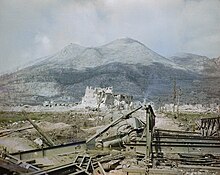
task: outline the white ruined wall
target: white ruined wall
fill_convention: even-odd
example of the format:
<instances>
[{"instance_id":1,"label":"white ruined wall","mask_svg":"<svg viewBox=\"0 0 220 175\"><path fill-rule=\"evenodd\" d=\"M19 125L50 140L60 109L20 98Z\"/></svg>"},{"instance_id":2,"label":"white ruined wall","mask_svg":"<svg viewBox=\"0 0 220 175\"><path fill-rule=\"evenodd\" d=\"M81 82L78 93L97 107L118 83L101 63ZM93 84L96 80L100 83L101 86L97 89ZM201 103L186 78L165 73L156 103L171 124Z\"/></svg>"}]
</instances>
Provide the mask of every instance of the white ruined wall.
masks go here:
<instances>
[{"instance_id":1,"label":"white ruined wall","mask_svg":"<svg viewBox=\"0 0 220 175\"><path fill-rule=\"evenodd\" d=\"M115 107L119 109L128 109L132 108L133 105L131 96L123 95L120 94L116 95L113 94L113 88L111 87L102 88L98 88L86 87L85 94L83 98L82 96L82 107L101 108L111 108Z\"/></svg>"},{"instance_id":2,"label":"white ruined wall","mask_svg":"<svg viewBox=\"0 0 220 175\"><path fill-rule=\"evenodd\" d=\"M88 87L88 85L86 88L84 97L82 97L82 105L86 107L86 106L93 107L97 107L98 104L97 97L96 89L91 88L93 87Z\"/></svg>"}]
</instances>

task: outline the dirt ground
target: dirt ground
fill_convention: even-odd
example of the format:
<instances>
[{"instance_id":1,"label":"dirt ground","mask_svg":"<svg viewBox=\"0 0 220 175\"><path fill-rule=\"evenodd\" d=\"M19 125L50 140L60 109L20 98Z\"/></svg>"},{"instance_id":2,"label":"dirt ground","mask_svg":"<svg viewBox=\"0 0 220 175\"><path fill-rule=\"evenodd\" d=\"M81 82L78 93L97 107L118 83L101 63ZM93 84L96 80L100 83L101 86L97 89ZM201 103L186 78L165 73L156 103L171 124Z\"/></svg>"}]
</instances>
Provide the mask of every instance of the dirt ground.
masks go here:
<instances>
[{"instance_id":1,"label":"dirt ground","mask_svg":"<svg viewBox=\"0 0 220 175\"><path fill-rule=\"evenodd\" d=\"M10 153L15 152L29 150L42 147L41 143L43 140L42 136L40 136L36 129L24 118L29 117L56 145L79 141L85 140L93 135L99 130L121 116L124 116L131 111L101 111L77 110L79 111L49 112L29 112L25 113L19 112L0 112L0 149L6 147ZM188 130L190 125L186 124L191 122L190 117L186 120L183 116L180 120L174 116L161 113L156 113L155 124L155 128L174 130ZM49 166L51 167L55 165L62 164L65 162L71 162L74 160L73 155L66 154L58 157L42 158L36 159L36 163L42 164L46 167ZM135 117L144 122L146 121L146 110L140 110L132 114L133 117ZM129 157L123 161L126 161L118 166L127 165L125 166L136 164L137 162L136 157L133 161L133 156ZM127 174L120 169L122 168L116 169L108 172L105 174L114 175L122 175ZM211 174L206 172L195 172L199 174ZM188 172L186 172L181 174L194 174L194 172ZM23 129L25 130L17 131L19 129ZM44 147L46 146L44 142Z\"/></svg>"},{"instance_id":2,"label":"dirt ground","mask_svg":"<svg viewBox=\"0 0 220 175\"><path fill-rule=\"evenodd\" d=\"M86 139L94 134L95 134L97 128L106 124L110 122L107 120L103 120L105 113L100 112L88 111L67 111L69 112L64 112L34 113L33 112L22 114L19 112L8 112L4 113L2 112L0 117L2 120L0 123L0 147L6 147L9 152L23 151L42 147L39 144L39 140L43 140L42 136L39 134L35 128L28 129L17 132L13 132L20 128L28 128L32 126L29 121L25 120L25 118L21 115L25 115L29 118L48 136L56 145L85 140Z\"/></svg>"},{"instance_id":3,"label":"dirt ground","mask_svg":"<svg viewBox=\"0 0 220 175\"><path fill-rule=\"evenodd\" d=\"M94 111L70 111L68 112L63 112L59 113L55 112L45 113L34 113L34 117L33 116L33 112L24 114L22 115L26 115L30 118L33 118L32 121L40 127L41 129L56 145L61 144L72 142L85 140L95 134L97 129L99 129L114 120L120 116L124 115L130 111L104 111L100 112ZM43 139L36 130L35 128L25 130L18 132L12 132L1 137L1 133L6 130L15 130L20 128L31 127L32 125L26 120L22 118L18 121L12 121L12 119L20 116L20 113L16 112L4 114L10 118L7 123L4 119L4 122L0 124L1 128L0 133L0 146L5 147L11 152L23 151L42 147L39 144ZM163 114L157 114L156 121L156 127L164 129L183 130L180 123L176 120L167 117ZM133 116L145 121L145 110L140 110L133 114Z\"/></svg>"}]
</instances>

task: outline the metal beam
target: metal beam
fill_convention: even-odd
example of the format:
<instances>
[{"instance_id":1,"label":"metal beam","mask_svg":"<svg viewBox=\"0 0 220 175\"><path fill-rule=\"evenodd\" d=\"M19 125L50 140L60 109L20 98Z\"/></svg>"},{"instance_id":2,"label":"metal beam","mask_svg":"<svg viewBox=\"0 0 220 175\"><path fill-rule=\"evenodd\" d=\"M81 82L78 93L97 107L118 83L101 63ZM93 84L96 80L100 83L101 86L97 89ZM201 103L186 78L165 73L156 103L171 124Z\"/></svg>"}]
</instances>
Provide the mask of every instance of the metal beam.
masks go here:
<instances>
[{"instance_id":1,"label":"metal beam","mask_svg":"<svg viewBox=\"0 0 220 175\"><path fill-rule=\"evenodd\" d=\"M28 115L25 116L26 118L38 132L43 138L45 142L48 146L55 146L55 144L43 131L39 126L34 123L31 119L26 116Z\"/></svg>"},{"instance_id":2,"label":"metal beam","mask_svg":"<svg viewBox=\"0 0 220 175\"><path fill-rule=\"evenodd\" d=\"M31 160L35 158L39 158L46 157L44 156L50 157L61 154L68 153L73 153L75 150L76 154L77 152L83 150L81 149L85 149L86 145L85 146L85 141L80 141L82 142L75 142L62 145L52 146L54 147L49 147L41 149L37 149L12 153L10 154L20 159L21 160Z\"/></svg>"},{"instance_id":3,"label":"metal beam","mask_svg":"<svg viewBox=\"0 0 220 175\"><path fill-rule=\"evenodd\" d=\"M143 107L141 106L139 107L125 115L122 116L115 120L105 127L98 133L97 133L91 137L85 142L88 143L95 139L105 132L110 128L114 126L119 123L122 119L126 119L133 113L141 109Z\"/></svg>"}]
</instances>

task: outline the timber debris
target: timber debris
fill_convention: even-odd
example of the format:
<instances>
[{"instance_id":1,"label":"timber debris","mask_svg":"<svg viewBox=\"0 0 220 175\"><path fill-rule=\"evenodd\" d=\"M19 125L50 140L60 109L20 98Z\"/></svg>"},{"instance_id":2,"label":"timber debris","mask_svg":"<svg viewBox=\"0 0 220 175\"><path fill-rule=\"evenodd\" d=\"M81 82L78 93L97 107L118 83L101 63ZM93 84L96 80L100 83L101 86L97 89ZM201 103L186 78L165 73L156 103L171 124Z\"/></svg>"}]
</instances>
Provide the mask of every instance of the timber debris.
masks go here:
<instances>
[{"instance_id":1,"label":"timber debris","mask_svg":"<svg viewBox=\"0 0 220 175\"><path fill-rule=\"evenodd\" d=\"M26 116L25 115L26 118L31 124L38 132L40 135L40 137L41 135L47 145L50 146L55 146L54 142L44 133L42 129L29 118Z\"/></svg>"},{"instance_id":2,"label":"timber debris","mask_svg":"<svg viewBox=\"0 0 220 175\"><path fill-rule=\"evenodd\" d=\"M141 106L121 116L114 120L109 124L100 129L97 133L85 141L68 143L56 146L49 142L50 147L14 153L9 154L6 149L2 150L0 161L0 171L6 174L47 175L58 175L79 174L83 175L94 174L99 174L106 175L110 173L119 172L123 174L184 174L201 171L201 174L217 174L220 170L220 149L219 126L219 118L202 119L200 129L205 132L176 131L155 128L155 120L156 116L152 108L149 104L148 106ZM140 110L145 110L145 122L132 115ZM53 158L58 162L54 163L49 166L44 165L42 160L48 158ZM29 120L35 128L40 129L30 120ZM210 134L202 134L207 132Z\"/></svg>"}]
</instances>

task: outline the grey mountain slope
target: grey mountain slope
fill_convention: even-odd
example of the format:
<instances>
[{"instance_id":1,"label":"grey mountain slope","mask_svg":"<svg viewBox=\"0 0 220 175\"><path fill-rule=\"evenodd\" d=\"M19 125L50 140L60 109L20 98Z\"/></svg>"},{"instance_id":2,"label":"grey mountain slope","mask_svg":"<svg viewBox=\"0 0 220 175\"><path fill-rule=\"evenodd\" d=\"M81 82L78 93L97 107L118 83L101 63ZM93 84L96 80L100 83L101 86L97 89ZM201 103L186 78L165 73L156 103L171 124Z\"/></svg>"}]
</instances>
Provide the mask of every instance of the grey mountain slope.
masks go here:
<instances>
[{"instance_id":1,"label":"grey mountain slope","mask_svg":"<svg viewBox=\"0 0 220 175\"><path fill-rule=\"evenodd\" d=\"M143 44L135 40L128 38L124 38L126 39L119 39L101 47L100 48L102 54L105 55L106 61L107 63L114 62L119 62L131 64L135 64L140 63L144 65L149 65L154 62L156 62L167 65L174 66L175 64L166 58L160 55L148 48Z\"/></svg>"},{"instance_id":2,"label":"grey mountain slope","mask_svg":"<svg viewBox=\"0 0 220 175\"><path fill-rule=\"evenodd\" d=\"M203 73L206 75L211 76L220 77L220 57L216 58L214 58L207 61L204 67Z\"/></svg>"},{"instance_id":3,"label":"grey mountain slope","mask_svg":"<svg viewBox=\"0 0 220 175\"><path fill-rule=\"evenodd\" d=\"M211 58L211 59L205 56L198 55L189 53L179 53L169 58L171 60L177 64L189 70L197 73L202 74L205 76L215 76L219 77L220 75L220 57L216 58Z\"/></svg>"},{"instance_id":4,"label":"grey mountain slope","mask_svg":"<svg viewBox=\"0 0 220 175\"><path fill-rule=\"evenodd\" d=\"M201 72L205 69L204 68L209 60L209 58L205 56L195 55L197 54L185 53L178 53L168 59L172 60L175 63L186 68L186 69L197 72L198 73L203 73Z\"/></svg>"},{"instance_id":5,"label":"grey mountain slope","mask_svg":"<svg viewBox=\"0 0 220 175\"><path fill-rule=\"evenodd\" d=\"M166 58L149 49L143 44L135 40L128 38L122 38L124 39L119 39L112 42L108 44L98 47L83 47L75 44L71 44L60 51L49 59L43 61L38 64L44 67L58 67L62 66L64 68L69 68L73 67L76 69L81 70L86 68L99 66L115 62L118 62L132 64L136 64L140 63L144 65L149 65L156 62L161 63L167 66L173 67L175 68L184 69L183 67L179 66L173 62Z\"/></svg>"},{"instance_id":6,"label":"grey mountain slope","mask_svg":"<svg viewBox=\"0 0 220 175\"><path fill-rule=\"evenodd\" d=\"M136 100L142 100L145 98L156 102L160 99L161 102L172 102L172 97L173 79L177 79L177 85L181 88L183 93L181 101L187 103L205 103L219 101L220 92L218 86L220 78L215 76L210 78L210 75L217 75L218 71L210 72L213 67L219 71L219 59L208 59L205 67L205 71L202 71L201 65L201 60L205 61L208 58L189 54L172 58L176 63L154 52L141 43L132 39L126 38L117 40L103 46L86 48L75 44L71 44L54 55L35 64L13 73L0 76L0 101L6 103L41 104L45 100L67 101L72 102L79 101L84 94L86 86L100 87L113 86L115 92L133 95Z\"/></svg>"},{"instance_id":7,"label":"grey mountain slope","mask_svg":"<svg viewBox=\"0 0 220 175\"><path fill-rule=\"evenodd\" d=\"M86 86L100 87L113 86L115 93L132 94L135 100L142 100L145 98L149 100L158 101L159 97L163 101L171 102L172 96L172 84L174 76L181 85L184 92L187 92L182 99L187 100L187 93L189 93L195 88L192 84L195 79L200 79L196 75L182 70L171 68L159 63L155 63L151 65L146 66L139 64L135 64L111 63L106 65L100 66L93 68L88 68L84 70L78 70L71 68L67 69L59 68L51 68L43 70L39 73L35 74L33 69L29 70L30 74L21 74L18 76L16 81L4 85L5 89L9 87L15 91L9 95L13 102L21 103L41 103L45 100L65 101L65 99L69 99L71 101L79 101L84 94Z\"/></svg>"}]
</instances>

